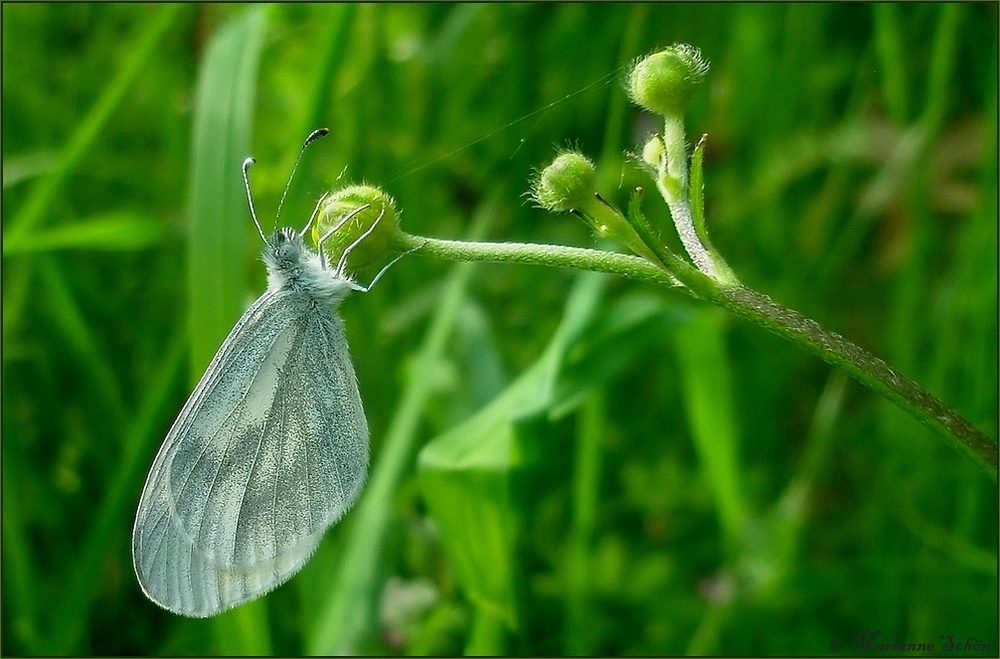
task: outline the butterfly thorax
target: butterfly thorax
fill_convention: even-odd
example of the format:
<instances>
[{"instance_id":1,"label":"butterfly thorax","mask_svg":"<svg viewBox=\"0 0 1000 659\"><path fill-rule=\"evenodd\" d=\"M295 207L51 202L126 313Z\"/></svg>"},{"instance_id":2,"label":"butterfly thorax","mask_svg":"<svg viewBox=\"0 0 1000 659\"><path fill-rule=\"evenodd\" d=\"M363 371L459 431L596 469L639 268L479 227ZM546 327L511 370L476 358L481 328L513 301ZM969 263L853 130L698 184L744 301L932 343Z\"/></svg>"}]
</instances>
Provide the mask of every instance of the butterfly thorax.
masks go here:
<instances>
[{"instance_id":1,"label":"butterfly thorax","mask_svg":"<svg viewBox=\"0 0 1000 659\"><path fill-rule=\"evenodd\" d=\"M305 245L303 240L292 228L282 228L274 233L262 255L268 272L268 288L270 292L293 291L304 293L318 303L331 307L337 306L352 289L351 281L325 263L320 255Z\"/></svg>"}]
</instances>

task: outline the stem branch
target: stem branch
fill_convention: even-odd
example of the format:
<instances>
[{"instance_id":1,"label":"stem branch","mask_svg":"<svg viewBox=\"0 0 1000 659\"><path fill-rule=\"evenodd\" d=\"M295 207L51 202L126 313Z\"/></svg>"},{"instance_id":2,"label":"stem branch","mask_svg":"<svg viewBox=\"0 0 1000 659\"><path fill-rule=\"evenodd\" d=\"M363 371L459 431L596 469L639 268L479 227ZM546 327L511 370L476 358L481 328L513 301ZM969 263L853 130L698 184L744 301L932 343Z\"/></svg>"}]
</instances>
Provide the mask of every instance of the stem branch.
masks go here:
<instances>
[{"instance_id":1,"label":"stem branch","mask_svg":"<svg viewBox=\"0 0 1000 659\"><path fill-rule=\"evenodd\" d=\"M863 349L796 312L781 306L766 296L745 287L716 281L685 263L681 268L668 270L639 257L591 249L546 244L474 242L438 239L412 235L396 231L393 246L402 251L419 249L423 253L448 260L523 263L599 271L677 289L725 308L741 318L755 323L788 339L849 374L865 386L882 395L922 423L939 432L951 445L970 458L995 480L997 476L997 444L960 415L917 384ZM685 286L678 288L673 276Z\"/></svg>"}]
</instances>

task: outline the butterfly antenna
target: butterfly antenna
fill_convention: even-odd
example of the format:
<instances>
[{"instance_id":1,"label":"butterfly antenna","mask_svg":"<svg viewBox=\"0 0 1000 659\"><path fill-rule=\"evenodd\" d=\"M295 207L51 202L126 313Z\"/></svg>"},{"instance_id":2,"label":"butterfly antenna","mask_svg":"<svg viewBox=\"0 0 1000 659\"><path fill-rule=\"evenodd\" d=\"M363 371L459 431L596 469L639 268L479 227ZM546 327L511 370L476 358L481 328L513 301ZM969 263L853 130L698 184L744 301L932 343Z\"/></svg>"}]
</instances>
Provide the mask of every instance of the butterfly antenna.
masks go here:
<instances>
[{"instance_id":1,"label":"butterfly antenna","mask_svg":"<svg viewBox=\"0 0 1000 659\"><path fill-rule=\"evenodd\" d=\"M259 223L255 210L248 178L248 173L249 167L256 162L253 157L247 157L243 162L242 167L242 171L250 212L251 216L256 227L263 241L267 243L267 239Z\"/></svg>"},{"instance_id":2,"label":"butterfly antenna","mask_svg":"<svg viewBox=\"0 0 1000 659\"><path fill-rule=\"evenodd\" d=\"M309 219L305 226L302 229L298 235L302 238L311 227L326 200L330 197L332 193L331 191L327 191L319 198Z\"/></svg>"},{"instance_id":3,"label":"butterfly antenna","mask_svg":"<svg viewBox=\"0 0 1000 659\"><path fill-rule=\"evenodd\" d=\"M275 219L275 225L277 226L285 199L289 191L295 172L302 157L307 147L317 140L325 136L329 133L329 129L325 127L314 130L311 132L304 142L297 157L290 174L279 203Z\"/></svg>"}]
</instances>

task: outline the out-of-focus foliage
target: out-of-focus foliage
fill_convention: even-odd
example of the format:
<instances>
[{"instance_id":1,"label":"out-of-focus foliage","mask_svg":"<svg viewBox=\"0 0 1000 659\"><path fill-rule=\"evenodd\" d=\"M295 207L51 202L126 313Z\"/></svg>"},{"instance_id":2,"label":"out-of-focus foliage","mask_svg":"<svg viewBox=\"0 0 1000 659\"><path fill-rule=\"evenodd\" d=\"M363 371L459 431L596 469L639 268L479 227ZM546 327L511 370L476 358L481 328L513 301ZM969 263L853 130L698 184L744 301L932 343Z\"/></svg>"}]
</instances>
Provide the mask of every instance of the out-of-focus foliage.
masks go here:
<instances>
[{"instance_id":1,"label":"out-of-focus foliage","mask_svg":"<svg viewBox=\"0 0 1000 659\"><path fill-rule=\"evenodd\" d=\"M825 654L860 643L972 643L954 655L997 652L997 501L995 484L900 411L791 345L677 294L594 275L514 265L455 266L412 253L395 266L370 294L353 296L341 308L370 424L375 463L365 500L333 530L301 575L260 601L208 621L177 618L145 600L132 573L129 546L135 504L157 447L223 332L265 285L256 233L243 204L238 165L250 153L256 205L267 229L302 139L320 124L332 129L303 159L280 220L300 227L324 190L352 182L381 186L396 200L403 230L432 236L595 245L582 221L544 213L525 200L530 179L560 148L573 147L595 159L602 195L624 206L633 188L652 184L625 153L639 151L657 123L625 100L623 73L631 59L677 41L697 46L712 65L688 112L689 140L709 134L704 158L705 220L717 248L743 281L878 354L997 437L997 10L995 5L717 4L115 5L3 5L3 650L5 654L417 653L621 654ZM644 213L665 217L667 209L648 194Z\"/></svg>"}]
</instances>

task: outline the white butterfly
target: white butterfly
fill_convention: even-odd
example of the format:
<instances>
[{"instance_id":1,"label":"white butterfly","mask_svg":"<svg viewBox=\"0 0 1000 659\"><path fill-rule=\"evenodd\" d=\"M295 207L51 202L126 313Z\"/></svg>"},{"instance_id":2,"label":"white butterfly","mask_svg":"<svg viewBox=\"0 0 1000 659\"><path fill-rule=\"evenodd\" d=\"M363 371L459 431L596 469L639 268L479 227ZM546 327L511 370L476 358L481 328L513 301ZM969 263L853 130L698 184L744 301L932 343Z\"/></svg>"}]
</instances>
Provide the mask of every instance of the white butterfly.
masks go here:
<instances>
[{"instance_id":1,"label":"white butterfly","mask_svg":"<svg viewBox=\"0 0 1000 659\"><path fill-rule=\"evenodd\" d=\"M253 159L244 160L243 173L253 220L267 245L262 255L268 271L268 288L233 327L174 423L155 458L140 499L133 534L133 562L140 585L150 600L179 615L208 617L263 595L292 577L310 557L327 529L341 518L357 498L364 483L369 457L367 424L341 320L333 312L351 290L368 291L384 271L367 287L359 286L344 274L347 253L373 230L377 222L345 251L335 270L302 240L323 202L322 198L302 232L283 227L267 239L257 222L246 173ZM311 134L302 148L327 132L325 128Z\"/></svg>"}]
</instances>

